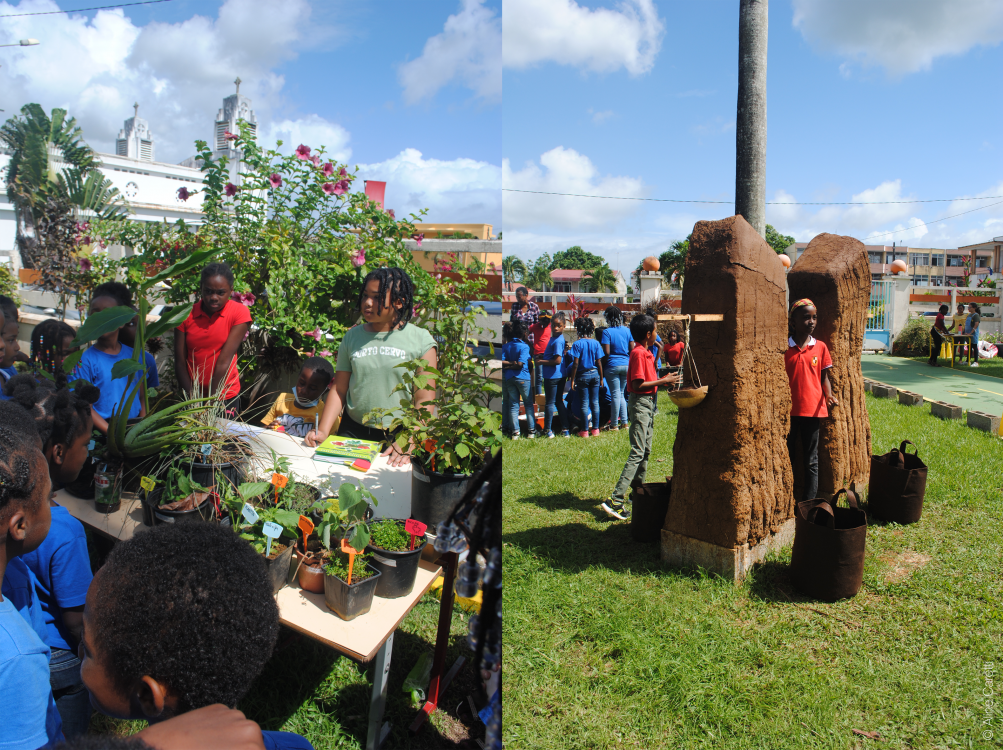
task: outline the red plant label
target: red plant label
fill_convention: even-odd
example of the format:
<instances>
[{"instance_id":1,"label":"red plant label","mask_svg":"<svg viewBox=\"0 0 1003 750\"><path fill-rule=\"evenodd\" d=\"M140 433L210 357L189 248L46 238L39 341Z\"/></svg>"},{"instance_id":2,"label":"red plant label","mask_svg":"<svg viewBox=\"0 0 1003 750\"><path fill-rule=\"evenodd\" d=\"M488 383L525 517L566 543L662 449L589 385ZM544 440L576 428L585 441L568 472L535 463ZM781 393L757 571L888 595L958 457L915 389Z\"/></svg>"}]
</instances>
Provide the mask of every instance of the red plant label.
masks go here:
<instances>
[{"instance_id":1,"label":"red plant label","mask_svg":"<svg viewBox=\"0 0 1003 750\"><path fill-rule=\"evenodd\" d=\"M410 534L418 536L424 534L427 528L427 525L414 519L407 519L405 522L405 530Z\"/></svg>"}]
</instances>

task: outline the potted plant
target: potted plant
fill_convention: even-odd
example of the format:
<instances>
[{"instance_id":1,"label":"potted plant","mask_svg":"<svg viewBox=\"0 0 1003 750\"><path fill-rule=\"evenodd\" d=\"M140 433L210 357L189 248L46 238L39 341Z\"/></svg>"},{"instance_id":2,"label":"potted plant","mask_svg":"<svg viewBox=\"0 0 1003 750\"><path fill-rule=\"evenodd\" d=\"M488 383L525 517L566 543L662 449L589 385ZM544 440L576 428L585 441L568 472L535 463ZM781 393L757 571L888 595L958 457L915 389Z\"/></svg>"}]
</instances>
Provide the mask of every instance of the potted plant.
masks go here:
<instances>
[{"instance_id":1,"label":"potted plant","mask_svg":"<svg viewBox=\"0 0 1003 750\"><path fill-rule=\"evenodd\" d=\"M405 529L405 521L393 519L384 519L370 524L370 541L365 550L373 555L368 563L382 574L376 588L375 595L384 598L397 598L408 595L414 587L421 555L427 539L424 533L414 539Z\"/></svg>"},{"instance_id":2,"label":"potted plant","mask_svg":"<svg viewBox=\"0 0 1003 750\"><path fill-rule=\"evenodd\" d=\"M317 529L319 537L326 551L324 586L325 601L329 609L345 620L350 620L370 610L380 572L370 565L371 555L363 552L370 541L370 529L365 520L370 500L374 506L378 501L367 489L344 482L339 488L337 505L331 503L325 511L321 525Z\"/></svg>"},{"instance_id":3,"label":"potted plant","mask_svg":"<svg viewBox=\"0 0 1003 750\"><path fill-rule=\"evenodd\" d=\"M144 498L144 524L151 525L189 521L211 521L217 519L217 497L212 486L207 487L193 481L192 477L177 467L171 467L167 469L164 485L147 491Z\"/></svg>"},{"instance_id":4,"label":"potted plant","mask_svg":"<svg viewBox=\"0 0 1003 750\"><path fill-rule=\"evenodd\" d=\"M271 452L272 462L271 473L285 476L287 480L285 485L281 487L273 486L274 499L277 506L311 518L315 526L321 522L324 509L324 505L320 502L321 490L314 486L298 480L295 474L290 471L290 462L288 457L280 456L272 448Z\"/></svg>"},{"instance_id":5,"label":"potted plant","mask_svg":"<svg viewBox=\"0 0 1003 750\"><path fill-rule=\"evenodd\" d=\"M287 510L271 507L255 508L256 521L240 525L240 536L246 540L264 557L273 587L273 593L277 593L287 582L289 576L294 546L298 535L298 515ZM281 533L279 537L271 540L264 534L267 523L273 523L281 527Z\"/></svg>"},{"instance_id":6,"label":"potted plant","mask_svg":"<svg viewBox=\"0 0 1003 750\"><path fill-rule=\"evenodd\" d=\"M423 359L405 362L396 366L406 370L400 383L393 392L402 392L399 409L376 409L365 416L365 423L374 423L386 416L391 416L390 431L398 431L396 446L403 451L411 445L412 469L412 498L411 517L433 528L445 520L462 496L471 476L501 447L501 414L489 408L489 402L501 392L501 387L487 376L489 358L475 354L469 347L471 338L482 329L476 325L476 317L484 309L471 303L482 297L485 281L459 267L456 271L437 279L432 299L420 307L430 315L424 322L438 342L438 366L431 369ZM415 392L434 387L437 392L436 403L415 403Z\"/></svg>"}]
</instances>

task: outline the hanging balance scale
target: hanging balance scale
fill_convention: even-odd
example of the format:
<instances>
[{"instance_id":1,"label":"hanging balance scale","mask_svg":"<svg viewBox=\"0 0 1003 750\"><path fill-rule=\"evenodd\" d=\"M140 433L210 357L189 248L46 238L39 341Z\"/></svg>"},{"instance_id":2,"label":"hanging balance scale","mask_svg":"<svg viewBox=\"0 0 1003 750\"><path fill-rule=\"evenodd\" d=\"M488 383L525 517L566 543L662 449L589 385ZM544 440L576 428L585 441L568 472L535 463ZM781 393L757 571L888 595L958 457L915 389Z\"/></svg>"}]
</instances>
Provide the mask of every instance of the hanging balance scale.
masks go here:
<instances>
[{"instance_id":1,"label":"hanging balance scale","mask_svg":"<svg viewBox=\"0 0 1003 750\"><path fill-rule=\"evenodd\" d=\"M678 371L682 377L681 381L668 391L669 398L680 408L691 408L701 403L707 395L709 386L702 384L690 344L690 325L695 322L723 321L723 314L703 314L683 315L661 314L656 319L660 321L678 320L683 322L683 332L684 348L682 360L679 366Z\"/></svg>"}]
</instances>

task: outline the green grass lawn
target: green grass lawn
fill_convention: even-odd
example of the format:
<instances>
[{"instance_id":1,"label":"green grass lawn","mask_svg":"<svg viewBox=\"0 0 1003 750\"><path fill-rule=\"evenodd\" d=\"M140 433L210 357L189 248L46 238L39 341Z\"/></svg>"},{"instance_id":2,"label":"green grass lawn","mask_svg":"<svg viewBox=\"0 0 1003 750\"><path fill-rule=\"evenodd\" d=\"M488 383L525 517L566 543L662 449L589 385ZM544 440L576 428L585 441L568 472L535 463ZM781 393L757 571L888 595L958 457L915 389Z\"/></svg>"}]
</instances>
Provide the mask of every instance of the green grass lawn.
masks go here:
<instances>
[{"instance_id":1,"label":"green grass lawn","mask_svg":"<svg viewBox=\"0 0 1003 750\"><path fill-rule=\"evenodd\" d=\"M759 566L739 587L696 570L669 569L660 562L657 544L633 543L627 523L609 520L598 508L617 480L629 447L626 432L604 433L600 438L521 441L505 445L504 526L505 739L507 748L852 748L856 747L915 748L997 747L1003 732L998 706L992 724L993 740L984 740L983 665L1003 658L1003 559L1003 446L997 437L931 417L928 407L909 407L867 396L875 452L884 453L908 437L931 468L922 521L906 527L869 520L864 587L854 599L833 604L810 601L793 590L787 575L789 550ZM663 397L649 473L651 481L670 473L677 411ZM881 733L881 743L852 733L852 729Z\"/></svg>"},{"instance_id":2,"label":"green grass lawn","mask_svg":"<svg viewBox=\"0 0 1003 750\"><path fill-rule=\"evenodd\" d=\"M265 669L238 707L264 729L294 732L306 737L317 750L365 748L372 678L369 672L326 646L282 626L276 648ZM433 653L439 612L439 599L430 593L425 595L397 629L394 639L385 718L393 727L383 746L388 749L477 748L474 738L484 739L485 728L471 713L465 697L474 692L477 677L470 667L472 655L465 642L470 616L454 606L446 665L447 670L461 654L467 661L445 693L439 709L415 735L407 730L418 711L401 688L405 677L424 650ZM146 727L146 722L125 722L94 715L90 732L128 736Z\"/></svg>"}]
</instances>

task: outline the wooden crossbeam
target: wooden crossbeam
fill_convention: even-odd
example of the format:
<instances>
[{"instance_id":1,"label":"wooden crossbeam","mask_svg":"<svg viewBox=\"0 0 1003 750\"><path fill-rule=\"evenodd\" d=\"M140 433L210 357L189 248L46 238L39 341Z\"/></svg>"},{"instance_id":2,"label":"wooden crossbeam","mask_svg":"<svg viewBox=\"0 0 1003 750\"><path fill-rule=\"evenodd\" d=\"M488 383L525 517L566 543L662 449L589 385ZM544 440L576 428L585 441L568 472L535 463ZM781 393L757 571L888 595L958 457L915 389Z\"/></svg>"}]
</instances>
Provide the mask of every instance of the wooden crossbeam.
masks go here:
<instances>
[{"instance_id":1,"label":"wooden crossbeam","mask_svg":"<svg viewBox=\"0 0 1003 750\"><path fill-rule=\"evenodd\" d=\"M719 322L724 320L724 314L697 314L687 315L665 314L659 314L656 320L663 321L671 321L676 320L680 321L701 322Z\"/></svg>"}]
</instances>

